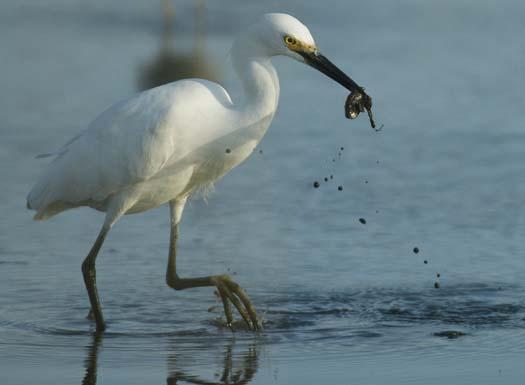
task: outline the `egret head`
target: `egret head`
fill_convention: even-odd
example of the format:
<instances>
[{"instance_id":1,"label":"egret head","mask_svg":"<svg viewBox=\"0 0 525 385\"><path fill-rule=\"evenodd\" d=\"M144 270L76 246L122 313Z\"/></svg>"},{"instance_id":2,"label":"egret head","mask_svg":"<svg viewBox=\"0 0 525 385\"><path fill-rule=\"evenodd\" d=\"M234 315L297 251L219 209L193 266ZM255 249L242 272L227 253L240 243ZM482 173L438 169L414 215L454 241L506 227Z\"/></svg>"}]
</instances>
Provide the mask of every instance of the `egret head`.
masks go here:
<instances>
[{"instance_id":1,"label":"egret head","mask_svg":"<svg viewBox=\"0 0 525 385\"><path fill-rule=\"evenodd\" d=\"M307 64L323 73L337 82L352 92L357 91L362 92L362 88L358 86L355 82L325 57L320 52L308 28L297 19L287 14L277 13L264 14L260 23L254 25L259 46L264 49L269 56L282 55L290 57L296 60Z\"/></svg>"},{"instance_id":2,"label":"egret head","mask_svg":"<svg viewBox=\"0 0 525 385\"><path fill-rule=\"evenodd\" d=\"M261 20L255 27L258 42L266 49L266 52L269 56L280 55L288 56L304 63L303 57L298 53L304 50L312 52L316 50L316 44L308 28L297 19L287 14L277 13L264 14Z\"/></svg>"}]
</instances>

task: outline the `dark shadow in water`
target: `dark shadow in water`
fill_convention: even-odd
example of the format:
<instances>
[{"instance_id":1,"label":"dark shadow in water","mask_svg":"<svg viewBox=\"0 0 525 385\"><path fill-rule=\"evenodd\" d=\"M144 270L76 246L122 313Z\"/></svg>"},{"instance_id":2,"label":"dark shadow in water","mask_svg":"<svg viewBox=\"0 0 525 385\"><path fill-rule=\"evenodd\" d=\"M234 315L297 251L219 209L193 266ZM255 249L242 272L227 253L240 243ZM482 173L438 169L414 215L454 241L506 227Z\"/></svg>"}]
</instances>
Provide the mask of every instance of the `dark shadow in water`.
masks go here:
<instances>
[{"instance_id":1,"label":"dark shadow in water","mask_svg":"<svg viewBox=\"0 0 525 385\"><path fill-rule=\"evenodd\" d=\"M82 385L96 385L97 379L98 354L102 339L103 333L94 333L93 336L92 341L88 348L88 355L85 361L85 373L84 377L82 381Z\"/></svg>"},{"instance_id":2,"label":"dark shadow in water","mask_svg":"<svg viewBox=\"0 0 525 385\"><path fill-rule=\"evenodd\" d=\"M202 385L242 385L247 384L252 381L256 373L258 366L258 359L257 348L255 344L249 345L244 353L238 356L234 356L234 340L225 346L224 356L222 362L222 372L218 379L214 379L208 380L203 378L179 367L180 365L177 355L172 356L169 363L172 368L167 379L167 385L175 385L181 382L186 383Z\"/></svg>"},{"instance_id":3,"label":"dark shadow in water","mask_svg":"<svg viewBox=\"0 0 525 385\"><path fill-rule=\"evenodd\" d=\"M205 39L205 4L204 0L195 0L195 25L193 49L189 52L185 52L178 48L175 51L174 44L175 40L173 31L175 22L175 12L172 4L173 0L162 0L163 33L162 33L160 51L150 62L141 67L138 77L138 86L140 90L143 90L155 87L181 79L190 78L200 78L220 82L221 72L216 63L212 62L206 54Z\"/></svg>"},{"instance_id":4,"label":"dark shadow in water","mask_svg":"<svg viewBox=\"0 0 525 385\"><path fill-rule=\"evenodd\" d=\"M170 372L166 381L168 385L175 385L180 382L203 385L244 385L249 383L255 376L258 366L258 361L257 346L254 344L248 345L243 353L239 355L235 355L235 341L233 340L225 346L225 348L220 366L222 373L218 380L207 380L202 378L198 375L192 373L190 369L181 367L181 362L184 362L182 353L172 352L169 360ZM103 333L93 333L91 344L87 348L87 356L85 360L85 374L81 383L83 385L96 385L97 381L98 357L103 338ZM196 354L200 354L197 350Z\"/></svg>"}]
</instances>

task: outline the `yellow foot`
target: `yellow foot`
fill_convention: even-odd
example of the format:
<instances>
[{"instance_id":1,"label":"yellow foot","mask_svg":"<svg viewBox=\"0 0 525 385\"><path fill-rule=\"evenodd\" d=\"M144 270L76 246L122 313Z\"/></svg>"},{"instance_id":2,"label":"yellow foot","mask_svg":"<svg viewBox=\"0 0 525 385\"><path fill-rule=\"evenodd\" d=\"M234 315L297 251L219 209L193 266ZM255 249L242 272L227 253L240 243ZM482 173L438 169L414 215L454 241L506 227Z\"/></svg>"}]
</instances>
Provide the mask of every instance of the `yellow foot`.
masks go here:
<instances>
[{"instance_id":1,"label":"yellow foot","mask_svg":"<svg viewBox=\"0 0 525 385\"><path fill-rule=\"evenodd\" d=\"M256 331L260 329L256 313L252 305L250 300L242 288L227 275L221 275L219 276L212 277L213 282L217 288L222 301L228 327L233 330L232 326L233 318L231 306L231 302L233 304L243 319L250 330Z\"/></svg>"}]
</instances>

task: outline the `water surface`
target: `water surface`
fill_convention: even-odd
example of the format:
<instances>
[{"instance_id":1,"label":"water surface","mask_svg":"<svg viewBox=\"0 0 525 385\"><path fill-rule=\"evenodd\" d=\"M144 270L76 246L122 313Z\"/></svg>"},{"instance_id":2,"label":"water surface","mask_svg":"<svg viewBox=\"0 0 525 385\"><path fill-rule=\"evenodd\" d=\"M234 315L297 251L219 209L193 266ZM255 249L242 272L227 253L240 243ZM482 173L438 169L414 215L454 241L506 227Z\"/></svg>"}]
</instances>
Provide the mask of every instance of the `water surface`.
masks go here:
<instances>
[{"instance_id":1,"label":"water surface","mask_svg":"<svg viewBox=\"0 0 525 385\"><path fill-rule=\"evenodd\" d=\"M208 202L193 200L186 209L181 230L179 268L183 277L228 272L247 290L265 323L263 333L231 332L224 326L219 302L211 288L174 292L164 284L169 228L167 206L121 220L111 232L97 261L99 287L109 331L102 337L93 334L93 326L86 318L88 303L79 267L102 223L103 215L87 209L71 210L45 223L35 223L25 208L25 196L46 162L33 156L57 149L108 105L135 92L142 67L159 53L159 8L140 1L55 2L26 1L0 4L0 41L4 52L0 74L3 92L0 152L0 293L0 384L228 383L273 384L520 384L525 376L525 267L522 259L525 241L525 175L522 161L525 144L523 109L524 5L519 1L366 2L329 1L319 5L295 1L248 5L240 0L208 4L208 49L216 60L226 56L229 43L236 31L265 10L289 11L309 24L323 52L341 66L374 97L377 118L386 126L381 133L373 133L364 117L352 122L343 117L344 90L310 69L284 59L275 59L281 81L281 105L271 128L253 157L218 183ZM177 3L178 50L191 47L192 4Z\"/></svg>"}]
</instances>

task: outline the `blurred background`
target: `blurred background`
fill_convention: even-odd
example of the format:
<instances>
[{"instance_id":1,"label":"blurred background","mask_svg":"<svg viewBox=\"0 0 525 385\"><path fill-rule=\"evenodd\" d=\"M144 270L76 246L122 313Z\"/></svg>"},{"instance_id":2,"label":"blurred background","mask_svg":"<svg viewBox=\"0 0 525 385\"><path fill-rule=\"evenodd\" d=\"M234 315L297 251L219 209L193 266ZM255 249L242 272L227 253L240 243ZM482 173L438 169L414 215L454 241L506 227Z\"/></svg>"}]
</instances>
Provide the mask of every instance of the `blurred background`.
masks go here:
<instances>
[{"instance_id":1,"label":"blurred background","mask_svg":"<svg viewBox=\"0 0 525 385\"><path fill-rule=\"evenodd\" d=\"M522 383L525 352L525 230L524 107L525 3L517 0L369 1L327 0L323 2L294 1L110 0L1 1L0 6L1 87L0 122L0 384L50 383L160 383L347 384L352 383L503 384ZM174 293L164 282L169 231L167 206L123 219L114 227L97 261L99 289L109 328L105 337L94 337L79 266L99 230L104 215L89 209L71 210L45 223L31 221L32 213L25 209L25 196L49 160L34 157L58 149L108 106L139 91L183 77L203 77L220 82L235 95L236 85L227 57L234 36L266 12L290 12L308 26L322 52L372 95L377 120L385 126L379 134L371 130L365 116L352 121L344 119L345 90L310 68L282 57L274 60L281 82L280 106L272 126L251 158L220 181L208 201L194 200L187 206L182 223L179 264L183 277L228 272L248 291L266 326L261 335L239 332L234 336L224 327L219 303L209 288Z\"/></svg>"}]
</instances>

